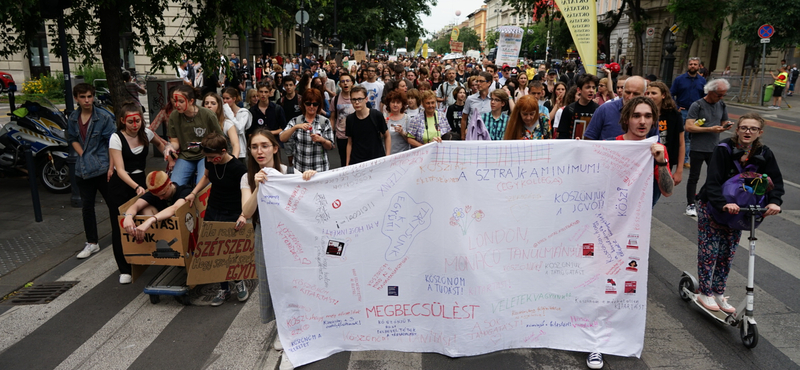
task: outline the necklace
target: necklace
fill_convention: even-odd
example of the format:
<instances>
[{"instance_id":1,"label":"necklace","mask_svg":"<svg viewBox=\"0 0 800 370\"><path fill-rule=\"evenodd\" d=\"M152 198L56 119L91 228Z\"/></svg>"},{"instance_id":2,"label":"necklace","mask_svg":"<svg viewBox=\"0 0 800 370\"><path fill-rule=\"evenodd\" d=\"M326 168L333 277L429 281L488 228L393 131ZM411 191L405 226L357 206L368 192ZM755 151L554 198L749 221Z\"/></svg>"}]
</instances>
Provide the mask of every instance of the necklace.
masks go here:
<instances>
[{"instance_id":1,"label":"necklace","mask_svg":"<svg viewBox=\"0 0 800 370\"><path fill-rule=\"evenodd\" d=\"M227 165L227 163L230 161L226 162L223 167L223 172L222 176L220 176L217 170L217 165L214 166L214 170L217 177L220 181L224 177Z\"/></svg>"},{"instance_id":2,"label":"necklace","mask_svg":"<svg viewBox=\"0 0 800 370\"><path fill-rule=\"evenodd\" d=\"M192 108L192 111L195 112L195 116L194 114L191 118L186 115L185 112L182 114L185 120L190 123L193 122L193 121L195 117L197 112L194 111L194 108Z\"/></svg>"}]
</instances>

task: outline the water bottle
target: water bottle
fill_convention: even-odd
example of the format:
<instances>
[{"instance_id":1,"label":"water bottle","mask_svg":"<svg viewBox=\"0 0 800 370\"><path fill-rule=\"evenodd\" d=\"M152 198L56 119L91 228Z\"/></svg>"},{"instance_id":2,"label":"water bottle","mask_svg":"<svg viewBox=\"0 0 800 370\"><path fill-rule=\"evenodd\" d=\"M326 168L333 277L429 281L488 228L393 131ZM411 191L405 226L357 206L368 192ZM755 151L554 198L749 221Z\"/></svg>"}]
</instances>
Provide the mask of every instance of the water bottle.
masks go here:
<instances>
[{"instance_id":1,"label":"water bottle","mask_svg":"<svg viewBox=\"0 0 800 370\"><path fill-rule=\"evenodd\" d=\"M768 176L767 174L763 174L761 178L757 180L757 181L754 185L754 194L759 195L763 195L766 193L768 185L769 179L768 181Z\"/></svg>"}]
</instances>

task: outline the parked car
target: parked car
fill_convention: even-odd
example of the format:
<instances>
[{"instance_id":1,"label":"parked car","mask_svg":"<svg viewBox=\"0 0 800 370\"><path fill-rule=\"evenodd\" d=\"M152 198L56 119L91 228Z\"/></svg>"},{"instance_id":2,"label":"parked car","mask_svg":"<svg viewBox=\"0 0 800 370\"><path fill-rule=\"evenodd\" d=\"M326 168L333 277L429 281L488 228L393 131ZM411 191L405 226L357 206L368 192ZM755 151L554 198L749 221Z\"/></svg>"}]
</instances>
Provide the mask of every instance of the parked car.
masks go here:
<instances>
[{"instance_id":1,"label":"parked car","mask_svg":"<svg viewBox=\"0 0 800 370\"><path fill-rule=\"evenodd\" d=\"M8 87L13 84L15 84L14 80L11 74L6 72L0 71L0 92L4 92L8 91Z\"/></svg>"}]
</instances>

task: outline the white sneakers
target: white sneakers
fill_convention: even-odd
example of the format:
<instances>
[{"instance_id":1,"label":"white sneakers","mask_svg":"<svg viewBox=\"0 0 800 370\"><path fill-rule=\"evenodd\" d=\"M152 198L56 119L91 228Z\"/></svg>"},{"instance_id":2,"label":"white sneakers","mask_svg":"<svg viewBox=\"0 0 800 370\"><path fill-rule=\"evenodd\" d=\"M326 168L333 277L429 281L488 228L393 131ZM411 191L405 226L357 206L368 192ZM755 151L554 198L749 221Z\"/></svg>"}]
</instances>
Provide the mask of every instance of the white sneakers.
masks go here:
<instances>
[{"instance_id":1,"label":"white sneakers","mask_svg":"<svg viewBox=\"0 0 800 370\"><path fill-rule=\"evenodd\" d=\"M120 274L119 281L120 284L130 284L132 281L132 275L128 274Z\"/></svg>"},{"instance_id":2,"label":"white sneakers","mask_svg":"<svg viewBox=\"0 0 800 370\"><path fill-rule=\"evenodd\" d=\"M692 217L697 217L697 213L695 204L691 204L687 206L685 211L685 215Z\"/></svg>"},{"instance_id":3,"label":"white sneakers","mask_svg":"<svg viewBox=\"0 0 800 370\"><path fill-rule=\"evenodd\" d=\"M280 351L283 350L283 347L280 341L280 339L277 333L275 339L273 343L273 347L276 351Z\"/></svg>"},{"instance_id":4,"label":"white sneakers","mask_svg":"<svg viewBox=\"0 0 800 370\"><path fill-rule=\"evenodd\" d=\"M85 247L77 256L78 259L84 259L90 257L91 255L100 251L100 248L98 244L94 243L90 243L86 242Z\"/></svg>"},{"instance_id":5,"label":"white sneakers","mask_svg":"<svg viewBox=\"0 0 800 370\"><path fill-rule=\"evenodd\" d=\"M733 314L736 312L736 308L732 306L727 302L728 298L729 297L725 297L722 295L714 294L714 298L720 309L721 310L726 313Z\"/></svg>"},{"instance_id":6,"label":"white sneakers","mask_svg":"<svg viewBox=\"0 0 800 370\"><path fill-rule=\"evenodd\" d=\"M720 308L715 301L715 298L711 296L707 296L701 293L697 297L698 301L702 306L711 311L718 311L721 309Z\"/></svg>"}]
</instances>

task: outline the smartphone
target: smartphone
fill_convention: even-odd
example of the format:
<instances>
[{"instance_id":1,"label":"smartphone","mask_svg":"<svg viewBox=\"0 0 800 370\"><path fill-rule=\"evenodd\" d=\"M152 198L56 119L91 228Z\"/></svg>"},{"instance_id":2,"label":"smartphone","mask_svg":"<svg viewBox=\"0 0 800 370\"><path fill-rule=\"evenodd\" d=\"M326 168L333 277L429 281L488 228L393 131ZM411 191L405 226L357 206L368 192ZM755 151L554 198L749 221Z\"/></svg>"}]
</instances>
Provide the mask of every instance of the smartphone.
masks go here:
<instances>
[{"instance_id":1,"label":"smartphone","mask_svg":"<svg viewBox=\"0 0 800 370\"><path fill-rule=\"evenodd\" d=\"M733 123L729 121L724 124L724 128L727 129L734 125L733 124Z\"/></svg>"}]
</instances>

